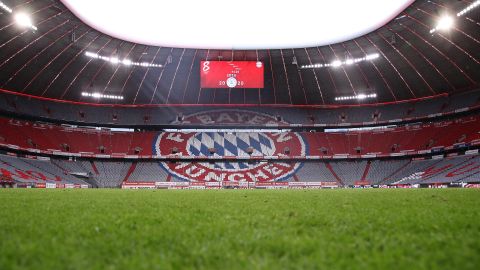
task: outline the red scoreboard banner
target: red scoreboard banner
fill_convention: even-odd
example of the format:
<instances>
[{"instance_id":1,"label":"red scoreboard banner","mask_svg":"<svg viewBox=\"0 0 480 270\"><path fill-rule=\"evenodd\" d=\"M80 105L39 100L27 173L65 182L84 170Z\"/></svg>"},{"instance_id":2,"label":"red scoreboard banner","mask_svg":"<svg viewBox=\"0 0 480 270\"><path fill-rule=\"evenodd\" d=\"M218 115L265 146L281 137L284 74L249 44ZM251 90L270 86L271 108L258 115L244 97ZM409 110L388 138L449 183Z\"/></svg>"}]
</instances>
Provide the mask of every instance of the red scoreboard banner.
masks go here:
<instances>
[{"instance_id":1,"label":"red scoreboard banner","mask_svg":"<svg viewBox=\"0 0 480 270\"><path fill-rule=\"evenodd\" d=\"M201 61L200 71L201 79L201 88L264 88L264 66L262 62L252 61Z\"/></svg>"}]
</instances>

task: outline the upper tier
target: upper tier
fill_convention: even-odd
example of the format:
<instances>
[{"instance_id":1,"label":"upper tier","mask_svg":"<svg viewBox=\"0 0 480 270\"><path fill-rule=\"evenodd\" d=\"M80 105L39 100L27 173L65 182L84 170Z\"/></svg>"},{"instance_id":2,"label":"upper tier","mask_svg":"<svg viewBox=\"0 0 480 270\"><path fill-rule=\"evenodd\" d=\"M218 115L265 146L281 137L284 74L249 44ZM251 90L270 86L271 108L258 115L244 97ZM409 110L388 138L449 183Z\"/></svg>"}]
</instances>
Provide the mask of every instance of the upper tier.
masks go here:
<instances>
[{"instance_id":1,"label":"upper tier","mask_svg":"<svg viewBox=\"0 0 480 270\"><path fill-rule=\"evenodd\" d=\"M385 103L373 105L353 106L248 106L241 107L237 106L180 105L174 106L152 105L104 105L63 101L34 97L0 90L0 112L17 115L29 116L36 119L102 126L118 126L129 127L152 126L177 127L198 126L210 127L215 126L255 127L268 125L273 126L302 126L311 127L363 125L376 125L406 121L419 120L463 112L480 108L480 90L478 90L451 96L443 95L432 98L398 103Z\"/></svg>"},{"instance_id":2,"label":"upper tier","mask_svg":"<svg viewBox=\"0 0 480 270\"><path fill-rule=\"evenodd\" d=\"M458 148L463 150L480 145L480 123L479 116L469 116L453 120L378 129L329 132L289 132L245 131L241 132L215 131L168 132L154 131L123 132L90 128L69 127L4 118L0 118L0 146L12 149L17 149L33 152L66 156L136 158L141 158L202 159L208 158L229 159L241 158L246 159L280 158L293 159L345 158L368 158L437 153L446 150Z\"/></svg>"}]
</instances>

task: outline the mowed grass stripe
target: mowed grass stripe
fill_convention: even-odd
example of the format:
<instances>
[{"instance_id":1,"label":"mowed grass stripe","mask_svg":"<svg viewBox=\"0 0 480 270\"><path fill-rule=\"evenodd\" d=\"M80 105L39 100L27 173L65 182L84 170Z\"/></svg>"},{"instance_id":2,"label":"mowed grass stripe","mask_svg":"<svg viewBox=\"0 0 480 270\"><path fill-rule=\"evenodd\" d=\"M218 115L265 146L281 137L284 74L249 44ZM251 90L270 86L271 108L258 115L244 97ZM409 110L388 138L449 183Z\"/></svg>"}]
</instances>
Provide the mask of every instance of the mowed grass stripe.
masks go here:
<instances>
[{"instance_id":1,"label":"mowed grass stripe","mask_svg":"<svg viewBox=\"0 0 480 270\"><path fill-rule=\"evenodd\" d=\"M480 265L480 190L455 189L369 190L152 190L17 190L0 190L0 269L244 269L477 269Z\"/></svg>"}]
</instances>

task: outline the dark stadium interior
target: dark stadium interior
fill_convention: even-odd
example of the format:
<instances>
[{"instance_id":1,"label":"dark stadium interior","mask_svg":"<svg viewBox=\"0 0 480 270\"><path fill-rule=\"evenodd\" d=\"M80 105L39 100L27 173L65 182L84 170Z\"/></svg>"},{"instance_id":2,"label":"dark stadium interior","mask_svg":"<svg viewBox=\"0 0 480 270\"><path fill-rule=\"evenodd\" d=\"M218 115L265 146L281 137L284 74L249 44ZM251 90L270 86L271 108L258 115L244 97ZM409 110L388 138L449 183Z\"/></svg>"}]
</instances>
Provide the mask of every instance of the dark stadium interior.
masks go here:
<instances>
[{"instance_id":1,"label":"dark stadium interior","mask_svg":"<svg viewBox=\"0 0 480 270\"><path fill-rule=\"evenodd\" d=\"M479 269L480 231L480 17L480 0L421 0L270 1L243 0L241 4L217 0L139 0L135 1L101 0L0 0L0 205L0 269ZM82 12L100 15L106 24L113 22L152 39L143 30L153 27L176 31L197 29L199 9L198 4L216 11L214 24L231 24L233 30L218 34L221 41L231 42L230 37L241 33L247 46L214 44L210 47L180 46L143 42L132 37L118 36L86 19ZM257 45L252 25L268 32L279 28L287 41L296 41L287 34L307 33L313 42L287 47L280 42L264 46ZM352 13L369 22L370 16L383 15L368 31L355 28ZM339 42L320 42L318 31L328 28L344 38ZM182 33L194 41L218 30L211 24L198 33ZM142 18L152 14L154 25L144 25ZM181 15L170 7L180 3ZM88 8L81 12L72 2ZM387 6L396 6L392 16ZM279 6L292 13L280 13ZM279 19L286 24L276 28ZM124 17L125 24L114 21Z\"/></svg>"}]
</instances>

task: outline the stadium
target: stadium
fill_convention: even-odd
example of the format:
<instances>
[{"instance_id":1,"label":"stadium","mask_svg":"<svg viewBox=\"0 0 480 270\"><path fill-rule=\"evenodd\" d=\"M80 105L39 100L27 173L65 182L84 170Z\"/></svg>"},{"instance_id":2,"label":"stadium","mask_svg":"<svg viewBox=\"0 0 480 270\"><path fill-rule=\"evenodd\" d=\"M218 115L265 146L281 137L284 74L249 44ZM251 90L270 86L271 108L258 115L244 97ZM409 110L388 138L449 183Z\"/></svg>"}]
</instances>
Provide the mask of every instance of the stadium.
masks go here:
<instances>
[{"instance_id":1,"label":"stadium","mask_svg":"<svg viewBox=\"0 0 480 270\"><path fill-rule=\"evenodd\" d=\"M0 0L0 194L0 269L361 269L477 269L480 265L480 83L480 0L307 1L248 1L227 4L219 0L183 1Z\"/></svg>"}]
</instances>

